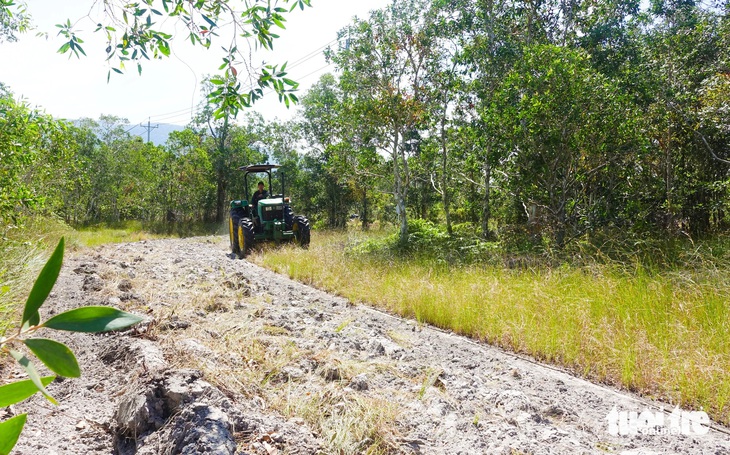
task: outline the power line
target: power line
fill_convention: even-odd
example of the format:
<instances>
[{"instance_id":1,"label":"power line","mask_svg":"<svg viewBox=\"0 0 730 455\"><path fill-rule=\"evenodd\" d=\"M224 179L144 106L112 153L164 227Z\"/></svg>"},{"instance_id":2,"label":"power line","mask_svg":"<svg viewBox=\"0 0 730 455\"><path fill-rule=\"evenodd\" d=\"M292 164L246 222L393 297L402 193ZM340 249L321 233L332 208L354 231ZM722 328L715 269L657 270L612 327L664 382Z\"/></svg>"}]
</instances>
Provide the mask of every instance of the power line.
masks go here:
<instances>
[{"instance_id":1,"label":"power line","mask_svg":"<svg viewBox=\"0 0 730 455\"><path fill-rule=\"evenodd\" d=\"M156 119L159 117L164 117L170 115L182 113L191 111L195 109L194 107L186 107L188 108L181 109L179 110L161 114L153 115L150 117L155 117Z\"/></svg>"},{"instance_id":2,"label":"power line","mask_svg":"<svg viewBox=\"0 0 730 455\"><path fill-rule=\"evenodd\" d=\"M182 112L178 114L163 116L165 117L156 117L157 122L179 118L187 117L191 117L199 111L197 108L192 108L184 112Z\"/></svg>"}]
</instances>

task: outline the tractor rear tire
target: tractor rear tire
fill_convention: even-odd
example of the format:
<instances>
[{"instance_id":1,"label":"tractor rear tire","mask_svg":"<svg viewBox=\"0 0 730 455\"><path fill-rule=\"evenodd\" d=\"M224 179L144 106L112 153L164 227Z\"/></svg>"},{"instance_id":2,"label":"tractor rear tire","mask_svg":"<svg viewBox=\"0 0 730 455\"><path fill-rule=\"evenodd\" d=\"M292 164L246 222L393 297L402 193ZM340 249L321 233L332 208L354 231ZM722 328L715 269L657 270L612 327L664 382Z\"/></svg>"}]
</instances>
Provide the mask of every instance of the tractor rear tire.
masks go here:
<instances>
[{"instance_id":1,"label":"tractor rear tire","mask_svg":"<svg viewBox=\"0 0 730 455\"><path fill-rule=\"evenodd\" d=\"M305 217L301 215L294 216L291 228L293 229L296 241L302 248L308 248L310 241L310 232L311 230L309 220Z\"/></svg>"},{"instance_id":2,"label":"tractor rear tire","mask_svg":"<svg viewBox=\"0 0 730 455\"><path fill-rule=\"evenodd\" d=\"M240 251L238 240L238 228L241 217L242 219L245 215L245 212L243 208L238 207L230 209L229 222L229 230L230 244L231 252L235 255L239 255Z\"/></svg>"},{"instance_id":3,"label":"tractor rear tire","mask_svg":"<svg viewBox=\"0 0 730 455\"><path fill-rule=\"evenodd\" d=\"M247 218L240 219L237 231L237 241L239 248L238 254L241 259L245 258L253 248L255 240L254 235L254 226L252 220Z\"/></svg>"}]
</instances>

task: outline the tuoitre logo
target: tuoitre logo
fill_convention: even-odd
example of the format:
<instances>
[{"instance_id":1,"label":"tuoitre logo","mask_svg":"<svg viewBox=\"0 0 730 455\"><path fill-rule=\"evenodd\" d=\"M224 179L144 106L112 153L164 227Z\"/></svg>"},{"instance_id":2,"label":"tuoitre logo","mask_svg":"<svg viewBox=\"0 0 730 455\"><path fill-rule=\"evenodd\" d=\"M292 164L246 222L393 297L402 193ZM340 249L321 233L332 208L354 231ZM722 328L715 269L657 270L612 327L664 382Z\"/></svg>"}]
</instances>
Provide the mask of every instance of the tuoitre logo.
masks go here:
<instances>
[{"instance_id":1,"label":"tuoitre logo","mask_svg":"<svg viewBox=\"0 0 730 455\"><path fill-rule=\"evenodd\" d=\"M704 435L709 432L710 419L705 411L685 411L677 407L667 416L662 408L656 411L652 411L646 408L641 412L633 411L619 411L615 406L606 417L608 424L608 433L614 436L655 435Z\"/></svg>"}]
</instances>

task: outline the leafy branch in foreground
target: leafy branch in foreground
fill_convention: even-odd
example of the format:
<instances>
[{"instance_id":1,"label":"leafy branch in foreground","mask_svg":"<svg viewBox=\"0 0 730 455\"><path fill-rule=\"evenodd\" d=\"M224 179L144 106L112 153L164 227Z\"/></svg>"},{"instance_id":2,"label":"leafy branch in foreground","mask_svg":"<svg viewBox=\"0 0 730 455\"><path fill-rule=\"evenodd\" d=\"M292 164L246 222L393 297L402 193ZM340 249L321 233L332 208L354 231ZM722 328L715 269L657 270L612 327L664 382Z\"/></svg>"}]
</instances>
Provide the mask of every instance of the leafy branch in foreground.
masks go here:
<instances>
[{"instance_id":1,"label":"leafy branch in foreground","mask_svg":"<svg viewBox=\"0 0 730 455\"><path fill-rule=\"evenodd\" d=\"M40 273L29 295L24 308L20 326L16 333L0 338L0 353L10 355L23 367L29 379L13 382L0 386L0 409L23 401L40 391L52 404L58 404L45 387L55 379L54 375L42 377L26 354L19 349L29 351L51 371L57 375L67 377L79 377L81 373L76 357L68 347L61 343L50 339L38 338L28 338L42 328L76 332L98 333L123 329L141 321L140 317L111 307L99 306L81 307L61 313L41 323L39 310L49 295L59 275L63 261L64 247L63 237ZM28 417L25 413L0 422L0 455L8 455L16 443Z\"/></svg>"},{"instance_id":2,"label":"leafy branch in foreground","mask_svg":"<svg viewBox=\"0 0 730 455\"><path fill-rule=\"evenodd\" d=\"M230 45L222 47L225 54L220 69L226 71L221 80L233 80L226 83L227 90L214 100L215 104L248 107L260 97L266 89L274 90L287 107L298 100L294 93L297 83L285 77L284 68L277 70L277 66L269 65L254 67L252 63L251 50L256 49L272 50L274 41L279 35L275 33L276 29L285 29L286 16L297 8L304 10L305 6L311 6L310 0L269 0L265 6L258 1L235 2L231 0L146 0L135 2L104 0L98 14L92 19L92 12L86 17L96 23L95 32L104 34L106 41L106 59L110 64L107 80L113 72L123 74L127 64L134 62L138 73L142 71L141 61L169 57L172 52L171 43L176 37L171 26L163 26L169 18L180 23L190 45L210 49L214 39L226 39L232 35ZM75 33L76 24L69 20L57 26L64 42L57 52L78 56L86 54L83 48L84 41ZM0 4L0 12L8 9ZM240 38L247 46L239 45ZM236 98L233 102L230 95ZM223 32L224 38L218 32Z\"/></svg>"}]
</instances>

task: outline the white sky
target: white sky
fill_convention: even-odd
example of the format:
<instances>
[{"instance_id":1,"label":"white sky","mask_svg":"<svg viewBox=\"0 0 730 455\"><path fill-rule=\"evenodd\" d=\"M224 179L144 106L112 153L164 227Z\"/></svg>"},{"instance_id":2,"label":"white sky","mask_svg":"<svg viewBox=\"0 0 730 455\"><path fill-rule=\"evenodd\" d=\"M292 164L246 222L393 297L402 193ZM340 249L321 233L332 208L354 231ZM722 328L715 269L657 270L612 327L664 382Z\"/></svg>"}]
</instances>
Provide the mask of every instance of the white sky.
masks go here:
<instances>
[{"instance_id":1,"label":"white sky","mask_svg":"<svg viewBox=\"0 0 730 455\"><path fill-rule=\"evenodd\" d=\"M28 7L37 30L21 35L17 43L0 43L0 82L7 84L15 94L57 118L75 119L85 117L97 119L101 113L127 118L132 124L148 121L186 125L190 119L192 110L201 102L199 83L204 75L216 72L222 57L221 47L229 43L225 40L215 41L208 52L181 39L172 42L173 56L157 61L142 61L143 71L141 77L137 74L136 65L130 64L125 75L113 74L107 85L107 65L104 52L105 40L101 34L93 33L96 24L88 20L78 23L79 35L85 40L84 49L88 56L77 59L56 53L63 42L55 25L69 19L73 22L87 14L95 0L28 0ZM271 63L289 62L288 77L300 82L299 96L323 74L334 70L334 66L327 66L321 49L335 40L337 31L350 23L353 17L366 18L369 11L387 6L391 0L311 0L312 8L298 9L287 16L286 30L276 31L282 37L274 42L274 52L256 58L256 64L265 59ZM290 118L296 109L288 109L272 93L254 107L269 120ZM48 32L48 39L36 36L36 32Z\"/></svg>"}]
</instances>

